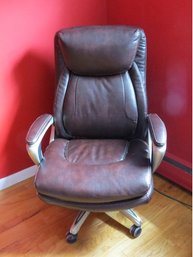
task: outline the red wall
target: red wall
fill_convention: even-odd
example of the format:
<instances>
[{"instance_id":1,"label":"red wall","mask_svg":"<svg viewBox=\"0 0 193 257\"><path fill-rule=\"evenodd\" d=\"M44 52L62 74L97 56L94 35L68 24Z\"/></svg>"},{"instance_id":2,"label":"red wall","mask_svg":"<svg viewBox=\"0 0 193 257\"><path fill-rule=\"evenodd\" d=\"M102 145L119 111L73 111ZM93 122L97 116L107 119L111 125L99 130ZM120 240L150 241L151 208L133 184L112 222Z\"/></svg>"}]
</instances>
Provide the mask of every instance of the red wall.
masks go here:
<instances>
[{"instance_id":1,"label":"red wall","mask_svg":"<svg viewBox=\"0 0 193 257\"><path fill-rule=\"evenodd\" d=\"M167 156L189 167L191 163L191 37L191 0L183 0L158 1L152 0L135 1L127 0L75 0L19 0L17 1L0 1L0 29L1 33L0 48L0 127L0 178L25 168L32 164L25 150L25 136L32 121L40 114L46 112L52 112L51 104L53 99L54 83L53 38L55 31L63 27L92 24L126 24L140 26L144 29L147 35L148 50L147 84L149 100L149 112L157 112L165 122L168 130L168 143ZM178 175L180 180L181 173L176 170L172 171ZM163 164L159 170L167 170Z\"/></svg>"},{"instance_id":2,"label":"red wall","mask_svg":"<svg viewBox=\"0 0 193 257\"><path fill-rule=\"evenodd\" d=\"M0 1L0 29L1 33L0 46L0 129L0 178L1 178L32 165L32 163L27 155L25 148L25 137L28 129L32 121L40 114L47 112L52 112L52 103L54 92L54 70L53 41L54 33L58 30L64 27L91 24L99 24L106 23L106 1L100 0L27 0L20 0L16 1Z\"/></svg>"},{"instance_id":3,"label":"red wall","mask_svg":"<svg viewBox=\"0 0 193 257\"><path fill-rule=\"evenodd\" d=\"M166 124L168 133L168 147L167 152L168 156L176 161L181 163L188 167L191 167L192 148L191 143L191 94L191 8L191 0L164 0L160 1L150 0L137 1L119 0L108 0L107 4L108 8L108 23L113 24L128 24L142 27L145 31L147 36L148 50L147 85L149 101L149 112L157 112Z\"/></svg>"}]
</instances>

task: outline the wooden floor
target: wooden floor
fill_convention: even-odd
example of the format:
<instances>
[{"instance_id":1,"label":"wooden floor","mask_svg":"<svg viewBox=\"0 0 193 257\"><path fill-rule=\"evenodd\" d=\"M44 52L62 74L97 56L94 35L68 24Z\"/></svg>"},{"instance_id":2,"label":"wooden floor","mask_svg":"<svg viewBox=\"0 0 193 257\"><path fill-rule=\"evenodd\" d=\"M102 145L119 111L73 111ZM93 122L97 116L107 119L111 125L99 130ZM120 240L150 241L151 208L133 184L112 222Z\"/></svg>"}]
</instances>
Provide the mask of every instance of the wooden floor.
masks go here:
<instances>
[{"instance_id":1,"label":"wooden floor","mask_svg":"<svg viewBox=\"0 0 193 257\"><path fill-rule=\"evenodd\" d=\"M105 214L101 213L94 213L89 216L82 228L79 234L78 242L71 246L65 242L65 234L76 215L77 211L47 205L39 200L35 193L32 178L8 189L0 192L0 257L4 256L9 257L32 256L36 257L45 256L70 256L77 257L81 256L86 257L104 257L102 256L114 257L192 257L191 244L192 240L191 235L191 210L182 205L171 200L155 192L153 198L149 204L141 206L135 209L144 221L142 235L136 239L132 239L129 235L127 229ZM155 187L188 203L191 204L191 195L159 177L155 175Z\"/></svg>"}]
</instances>

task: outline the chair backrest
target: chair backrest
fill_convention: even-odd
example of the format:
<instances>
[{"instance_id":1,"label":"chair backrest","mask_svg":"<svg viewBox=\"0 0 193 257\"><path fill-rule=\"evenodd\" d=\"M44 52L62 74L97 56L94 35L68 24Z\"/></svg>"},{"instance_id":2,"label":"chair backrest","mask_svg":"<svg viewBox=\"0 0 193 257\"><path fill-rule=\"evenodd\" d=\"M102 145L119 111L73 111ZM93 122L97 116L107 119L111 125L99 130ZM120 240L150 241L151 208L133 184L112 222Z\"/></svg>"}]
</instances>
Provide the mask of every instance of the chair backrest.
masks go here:
<instances>
[{"instance_id":1,"label":"chair backrest","mask_svg":"<svg viewBox=\"0 0 193 257\"><path fill-rule=\"evenodd\" d=\"M55 40L55 53L57 80L57 87L54 108L54 112L57 137L70 138L131 138L138 137L143 138L146 133L147 100L146 97L146 39L143 30L138 28L126 26L87 26L67 29L62 30L56 33Z\"/></svg>"}]
</instances>

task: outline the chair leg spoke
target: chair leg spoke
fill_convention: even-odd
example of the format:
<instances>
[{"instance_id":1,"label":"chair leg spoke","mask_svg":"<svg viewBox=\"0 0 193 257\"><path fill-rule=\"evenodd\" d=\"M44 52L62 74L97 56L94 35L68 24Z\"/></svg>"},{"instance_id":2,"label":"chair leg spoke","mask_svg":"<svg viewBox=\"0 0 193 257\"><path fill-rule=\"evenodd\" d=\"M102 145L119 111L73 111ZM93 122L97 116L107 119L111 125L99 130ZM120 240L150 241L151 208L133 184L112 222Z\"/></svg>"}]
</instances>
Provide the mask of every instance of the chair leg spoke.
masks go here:
<instances>
[{"instance_id":1,"label":"chair leg spoke","mask_svg":"<svg viewBox=\"0 0 193 257\"><path fill-rule=\"evenodd\" d=\"M73 223L70 229L70 230L66 235L66 241L69 243L75 243L77 240L78 233L81 227L86 219L90 213L91 212L85 211L80 211Z\"/></svg>"}]
</instances>

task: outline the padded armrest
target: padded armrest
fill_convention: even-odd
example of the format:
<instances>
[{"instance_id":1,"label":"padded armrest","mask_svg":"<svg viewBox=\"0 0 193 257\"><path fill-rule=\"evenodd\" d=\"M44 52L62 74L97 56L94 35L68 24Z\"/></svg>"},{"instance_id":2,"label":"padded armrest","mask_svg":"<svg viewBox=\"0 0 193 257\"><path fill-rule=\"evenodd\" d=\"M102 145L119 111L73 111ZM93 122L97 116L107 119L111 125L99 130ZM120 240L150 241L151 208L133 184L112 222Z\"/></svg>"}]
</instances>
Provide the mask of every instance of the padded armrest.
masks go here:
<instances>
[{"instance_id":1,"label":"padded armrest","mask_svg":"<svg viewBox=\"0 0 193 257\"><path fill-rule=\"evenodd\" d=\"M54 120L53 121L53 116L49 114L44 114L40 116L34 121L29 130L26 137L26 141L27 145L26 145L28 153L31 158L35 164L39 164L43 158L43 156L41 148L41 141L49 127L53 124Z\"/></svg>"},{"instance_id":2,"label":"padded armrest","mask_svg":"<svg viewBox=\"0 0 193 257\"><path fill-rule=\"evenodd\" d=\"M153 172L158 168L165 154L167 145L167 133L166 128L162 120L161 120L157 114L149 114L148 117L148 134L150 135L149 140L150 151L152 167Z\"/></svg>"},{"instance_id":3,"label":"padded armrest","mask_svg":"<svg viewBox=\"0 0 193 257\"><path fill-rule=\"evenodd\" d=\"M44 114L40 116L34 121L29 130L26 137L26 142L30 145L31 145L37 142L40 137L50 123L53 119L52 115L48 114Z\"/></svg>"},{"instance_id":4,"label":"padded armrest","mask_svg":"<svg viewBox=\"0 0 193 257\"><path fill-rule=\"evenodd\" d=\"M166 128L163 122L159 117L157 114L149 114L148 117L149 127L152 138L153 141L156 146L161 147L165 145L166 144L167 136Z\"/></svg>"}]
</instances>

